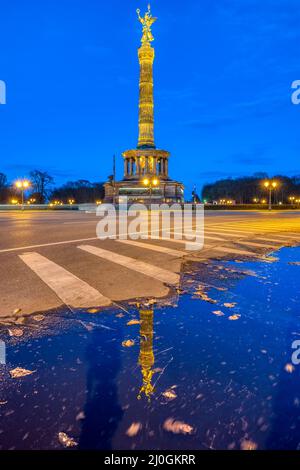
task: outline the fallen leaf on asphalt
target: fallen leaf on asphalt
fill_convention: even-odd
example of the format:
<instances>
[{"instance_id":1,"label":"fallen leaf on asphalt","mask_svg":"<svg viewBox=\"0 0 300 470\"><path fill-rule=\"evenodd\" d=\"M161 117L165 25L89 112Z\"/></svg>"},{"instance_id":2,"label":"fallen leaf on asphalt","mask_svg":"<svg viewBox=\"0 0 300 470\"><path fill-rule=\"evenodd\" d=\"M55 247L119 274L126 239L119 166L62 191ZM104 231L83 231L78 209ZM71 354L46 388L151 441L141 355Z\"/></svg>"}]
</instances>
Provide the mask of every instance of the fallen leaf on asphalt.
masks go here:
<instances>
[{"instance_id":1,"label":"fallen leaf on asphalt","mask_svg":"<svg viewBox=\"0 0 300 470\"><path fill-rule=\"evenodd\" d=\"M45 318L45 316L43 315L37 315L33 316L33 318L34 320L39 322L44 320Z\"/></svg>"},{"instance_id":2,"label":"fallen leaf on asphalt","mask_svg":"<svg viewBox=\"0 0 300 470\"><path fill-rule=\"evenodd\" d=\"M76 421L80 421L85 419L85 413L82 411L78 413L76 417Z\"/></svg>"},{"instance_id":3,"label":"fallen leaf on asphalt","mask_svg":"<svg viewBox=\"0 0 300 470\"><path fill-rule=\"evenodd\" d=\"M196 291L195 294L199 296L201 299L202 300L213 304L217 303L217 301L213 299L212 299L205 293L201 291Z\"/></svg>"},{"instance_id":4,"label":"fallen leaf on asphalt","mask_svg":"<svg viewBox=\"0 0 300 470\"><path fill-rule=\"evenodd\" d=\"M135 319L131 320L127 323L128 326L140 324L140 321Z\"/></svg>"},{"instance_id":5,"label":"fallen leaf on asphalt","mask_svg":"<svg viewBox=\"0 0 300 470\"><path fill-rule=\"evenodd\" d=\"M8 332L10 336L20 337L23 336L23 330L22 330L18 328L13 328L15 329L9 329Z\"/></svg>"},{"instance_id":6,"label":"fallen leaf on asphalt","mask_svg":"<svg viewBox=\"0 0 300 470\"><path fill-rule=\"evenodd\" d=\"M220 316L224 316L225 314L221 311L213 311L212 313L215 315Z\"/></svg>"},{"instance_id":7,"label":"fallen leaf on asphalt","mask_svg":"<svg viewBox=\"0 0 300 470\"><path fill-rule=\"evenodd\" d=\"M73 438L69 437L66 433L62 432L60 432L59 434L58 432L58 437L59 441L63 446L67 448L71 447L75 447L79 445L78 444Z\"/></svg>"},{"instance_id":8,"label":"fallen leaf on asphalt","mask_svg":"<svg viewBox=\"0 0 300 470\"><path fill-rule=\"evenodd\" d=\"M14 316L15 315L21 312L22 309L20 308L16 308L13 312Z\"/></svg>"},{"instance_id":9,"label":"fallen leaf on asphalt","mask_svg":"<svg viewBox=\"0 0 300 470\"><path fill-rule=\"evenodd\" d=\"M170 401L176 399L177 397L177 395L174 390L170 389L167 390L163 393L162 394L166 399Z\"/></svg>"},{"instance_id":10,"label":"fallen leaf on asphalt","mask_svg":"<svg viewBox=\"0 0 300 470\"><path fill-rule=\"evenodd\" d=\"M255 450L257 449L257 445L254 441L248 440L243 440L240 446L241 450Z\"/></svg>"},{"instance_id":11,"label":"fallen leaf on asphalt","mask_svg":"<svg viewBox=\"0 0 300 470\"><path fill-rule=\"evenodd\" d=\"M233 315L227 318L230 320L235 321L233 320L238 320L240 317L241 316L236 314L234 315Z\"/></svg>"},{"instance_id":12,"label":"fallen leaf on asphalt","mask_svg":"<svg viewBox=\"0 0 300 470\"><path fill-rule=\"evenodd\" d=\"M234 308L236 305L236 303L232 302L234 303L224 303L223 305L227 308Z\"/></svg>"},{"instance_id":13,"label":"fallen leaf on asphalt","mask_svg":"<svg viewBox=\"0 0 300 470\"><path fill-rule=\"evenodd\" d=\"M87 310L88 313L95 314L99 312L99 309L95 308L91 308Z\"/></svg>"},{"instance_id":14,"label":"fallen leaf on asphalt","mask_svg":"<svg viewBox=\"0 0 300 470\"><path fill-rule=\"evenodd\" d=\"M131 347L136 343L132 340L126 340L122 342L122 346L125 347Z\"/></svg>"},{"instance_id":15,"label":"fallen leaf on asphalt","mask_svg":"<svg viewBox=\"0 0 300 470\"><path fill-rule=\"evenodd\" d=\"M181 294L185 294L187 291L183 289L179 288L176 288L176 293Z\"/></svg>"},{"instance_id":16,"label":"fallen leaf on asphalt","mask_svg":"<svg viewBox=\"0 0 300 470\"><path fill-rule=\"evenodd\" d=\"M293 372L295 368L294 367L292 364L288 363L289 364L286 364L284 369L285 369L286 372L291 373Z\"/></svg>"},{"instance_id":17,"label":"fallen leaf on asphalt","mask_svg":"<svg viewBox=\"0 0 300 470\"><path fill-rule=\"evenodd\" d=\"M140 302L128 302L128 305L135 306L138 308L141 306Z\"/></svg>"},{"instance_id":18,"label":"fallen leaf on asphalt","mask_svg":"<svg viewBox=\"0 0 300 470\"><path fill-rule=\"evenodd\" d=\"M17 367L9 372L12 378L15 378L24 377L32 374L36 371L33 371Z\"/></svg>"},{"instance_id":19,"label":"fallen leaf on asphalt","mask_svg":"<svg viewBox=\"0 0 300 470\"><path fill-rule=\"evenodd\" d=\"M24 317L20 317L18 318L13 322L16 324L23 324L25 323L25 319Z\"/></svg>"},{"instance_id":20,"label":"fallen leaf on asphalt","mask_svg":"<svg viewBox=\"0 0 300 470\"><path fill-rule=\"evenodd\" d=\"M133 422L127 430L126 433L127 436L132 437L136 436L142 428L142 424L138 422Z\"/></svg>"},{"instance_id":21,"label":"fallen leaf on asphalt","mask_svg":"<svg viewBox=\"0 0 300 470\"><path fill-rule=\"evenodd\" d=\"M163 427L166 431L172 432L175 434L191 434L193 431L193 427L188 424L185 423L180 421L176 421L176 420L172 418L169 418L164 422Z\"/></svg>"},{"instance_id":22,"label":"fallen leaf on asphalt","mask_svg":"<svg viewBox=\"0 0 300 470\"><path fill-rule=\"evenodd\" d=\"M153 305L157 303L157 300L155 299L149 299L144 305L146 306Z\"/></svg>"}]
</instances>

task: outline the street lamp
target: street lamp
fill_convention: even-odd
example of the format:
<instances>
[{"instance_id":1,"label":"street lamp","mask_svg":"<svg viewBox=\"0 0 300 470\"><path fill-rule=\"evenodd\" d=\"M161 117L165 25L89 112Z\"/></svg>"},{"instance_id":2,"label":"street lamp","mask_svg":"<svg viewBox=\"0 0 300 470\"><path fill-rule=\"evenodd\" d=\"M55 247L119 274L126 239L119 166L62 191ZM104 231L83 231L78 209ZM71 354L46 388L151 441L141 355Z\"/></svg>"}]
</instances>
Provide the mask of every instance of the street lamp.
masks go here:
<instances>
[{"instance_id":1,"label":"street lamp","mask_svg":"<svg viewBox=\"0 0 300 470\"><path fill-rule=\"evenodd\" d=\"M149 199L150 203L150 207L151 207L152 199L152 189L153 187L157 187L159 184L159 180L156 178L151 179L145 178L143 181L144 186L148 187L149 189L149 193L150 197Z\"/></svg>"},{"instance_id":2,"label":"street lamp","mask_svg":"<svg viewBox=\"0 0 300 470\"><path fill-rule=\"evenodd\" d=\"M292 205L294 203L295 199L295 198L296 197L292 196L290 197L289 198L289 199Z\"/></svg>"},{"instance_id":3,"label":"street lamp","mask_svg":"<svg viewBox=\"0 0 300 470\"><path fill-rule=\"evenodd\" d=\"M24 210L24 191L28 189L30 185L30 182L27 180L17 180L15 184L16 188L21 190L22 200L22 210Z\"/></svg>"},{"instance_id":4,"label":"street lamp","mask_svg":"<svg viewBox=\"0 0 300 470\"><path fill-rule=\"evenodd\" d=\"M278 185L279 184L275 181L265 181L264 184L265 188L269 190L269 210L272 210L272 190L275 190Z\"/></svg>"}]
</instances>

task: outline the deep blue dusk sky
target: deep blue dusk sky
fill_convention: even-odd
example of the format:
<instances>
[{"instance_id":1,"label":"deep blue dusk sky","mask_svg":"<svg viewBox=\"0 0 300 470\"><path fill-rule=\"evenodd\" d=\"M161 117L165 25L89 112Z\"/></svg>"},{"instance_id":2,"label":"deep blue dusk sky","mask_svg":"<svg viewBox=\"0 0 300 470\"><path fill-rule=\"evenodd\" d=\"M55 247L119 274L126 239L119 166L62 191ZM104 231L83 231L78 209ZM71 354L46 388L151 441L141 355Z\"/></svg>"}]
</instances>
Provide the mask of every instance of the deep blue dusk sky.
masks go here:
<instances>
[{"instance_id":1,"label":"deep blue dusk sky","mask_svg":"<svg viewBox=\"0 0 300 470\"><path fill-rule=\"evenodd\" d=\"M152 14L159 17L154 26L156 56L154 68L155 90L155 130L156 146L171 151L170 176L184 182L188 193L196 182L198 189L206 182L229 176L248 175L257 172L300 174L300 107L291 104L291 83L300 78L299 46L300 42L300 0L152 0ZM50 171L57 183L81 178L103 182L112 171L112 154L117 154L117 176L121 179L123 168L121 152L137 145L138 68L137 51L141 36L141 27L136 18L136 7L145 13L147 0L12 0L1 3L0 32L0 78L7 84L7 104L0 107L0 170L12 179L26 175L34 168Z\"/></svg>"}]
</instances>

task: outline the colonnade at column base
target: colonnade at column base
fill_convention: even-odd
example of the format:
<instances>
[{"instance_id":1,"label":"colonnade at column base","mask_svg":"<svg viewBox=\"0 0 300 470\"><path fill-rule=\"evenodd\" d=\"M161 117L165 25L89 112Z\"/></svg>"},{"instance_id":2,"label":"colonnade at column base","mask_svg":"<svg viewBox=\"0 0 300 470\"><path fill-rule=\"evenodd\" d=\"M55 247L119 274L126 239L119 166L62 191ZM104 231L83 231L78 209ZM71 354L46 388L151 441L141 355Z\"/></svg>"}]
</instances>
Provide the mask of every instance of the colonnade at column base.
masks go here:
<instances>
[{"instance_id":1,"label":"colonnade at column base","mask_svg":"<svg viewBox=\"0 0 300 470\"><path fill-rule=\"evenodd\" d=\"M124 180L132 179L134 180L138 180L142 178L154 176L160 179L168 179L168 162L170 154L167 151L149 147L147 148L139 148L125 151L123 154L124 164Z\"/></svg>"},{"instance_id":2,"label":"colonnade at column base","mask_svg":"<svg viewBox=\"0 0 300 470\"><path fill-rule=\"evenodd\" d=\"M151 192L148 187L145 187L142 180L125 180L105 184L105 203L115 203L116 205L124 203L127 199L128 204L136 203L149 204L162 204L184 203L184 187L182 183L169 179L162 180L160 179L157 187L152 187Z\"/></svg>"}]
</instances>

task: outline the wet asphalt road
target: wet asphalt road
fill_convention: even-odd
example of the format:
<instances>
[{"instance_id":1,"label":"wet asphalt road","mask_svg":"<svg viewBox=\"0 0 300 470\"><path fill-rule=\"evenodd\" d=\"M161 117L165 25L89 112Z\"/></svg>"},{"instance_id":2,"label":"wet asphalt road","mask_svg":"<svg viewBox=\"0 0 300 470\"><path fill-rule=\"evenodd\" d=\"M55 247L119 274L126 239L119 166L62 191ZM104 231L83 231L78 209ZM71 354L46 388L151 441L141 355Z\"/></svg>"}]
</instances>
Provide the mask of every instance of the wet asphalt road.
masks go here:
<instances>
[{"instance_id":1,"label":"wet asphalt road","mask_svg":"<svg viewBox=\"0 0 300 470\"><path fill-rule=\"evenodd\" d=\"M76 306L77 298L72 299L72 293L80 292L80 302L87 307L91 307L93 295L97 298L102 296L112 302L142 297L162 297L168 294L168 284L176 284L176 274L180 278L180 274L184 269L183 257L184 245L175 240L142 240L143 245L138 246L139 240L132 245L120 243L113 240L99 241L96 236L96 225L99 220L95 214L68 211L52 212L17 211L0 213L0 277L1 281L0 316L8 316L16 309L21 309L24 314L55 309L65 303ZM226 212L206 211L205 216L205 247L196 255L202 259L227 256L235 258L256 256L287 244L297 244L300 240L300 212ZM91 247L102 249L101 253L91 253ZM25 254L29 255L27 264L22 257ZM38 257L38 268L35 261L32 254ZM170 249L170 253L157 251ZM139 270L137 261L143 263ZM66 300L62 292L68 294Z\"/></svg>"}]
</instances>

